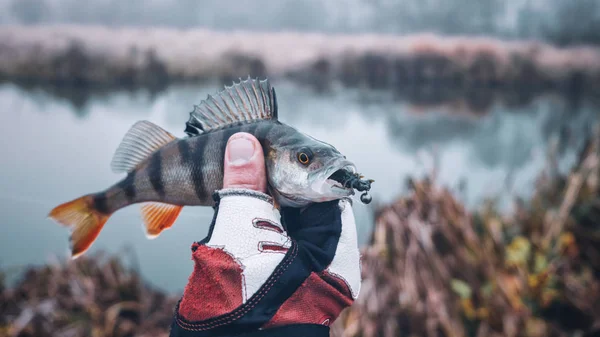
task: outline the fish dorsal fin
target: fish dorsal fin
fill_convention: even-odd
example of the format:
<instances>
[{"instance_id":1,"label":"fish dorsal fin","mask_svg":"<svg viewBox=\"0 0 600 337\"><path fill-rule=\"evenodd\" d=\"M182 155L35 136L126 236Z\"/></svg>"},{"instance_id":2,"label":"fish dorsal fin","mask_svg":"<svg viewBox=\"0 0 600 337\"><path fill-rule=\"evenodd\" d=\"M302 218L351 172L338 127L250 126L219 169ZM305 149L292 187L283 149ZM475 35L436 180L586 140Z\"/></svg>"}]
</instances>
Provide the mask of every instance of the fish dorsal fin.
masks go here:
<instances>
[{"instance_id":1,"label":"fish dorsal fin","mask_svg":"<svg viewBox=\"0 0 600 337\"><path fill-rule=\"evenodd\" d=\"M225 86L225 89L213 95L208 95L207 99L203 100L199 105L195 106L186 125L185 133L191 137L207 132L232 126L255 121L266 120L277 120L277 105L275 91L271 86L268 79L262 80L248 78L230 86Z\"/></svg>"},{"instance_id":2,"label":"fish dorsal fin","mask_svg":"<svg viewBox=\"0 0 600 337\"><path fill-rule=\"evenodd\" d=\"M116 173L129 172L135 169L139 164L164 145L176 139L173 135L160 127L148 121L138 121L128 131L114 154L111 164L112 171Z\"/></svg>"}]
</instances>

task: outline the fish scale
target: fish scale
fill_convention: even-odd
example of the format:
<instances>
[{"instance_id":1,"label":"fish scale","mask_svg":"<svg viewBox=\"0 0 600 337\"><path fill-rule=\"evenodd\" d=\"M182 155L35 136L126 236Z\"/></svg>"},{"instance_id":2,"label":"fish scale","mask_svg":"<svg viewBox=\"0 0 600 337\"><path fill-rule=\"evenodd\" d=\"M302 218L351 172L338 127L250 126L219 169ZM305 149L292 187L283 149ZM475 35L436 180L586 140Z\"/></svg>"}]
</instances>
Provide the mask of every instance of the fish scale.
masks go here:
<instances>
[{"instance_id":1,"label":"fish scale","mask_svg":"<svg viewBox=\"0 0 600 337\"><path fill-rule=\"evenodd\" d=\"M224 160L225 148L230 137L237 132L246 132L254 135L261 144L265 157L268 188L278 206L285 207L303 207L311 203L338 199L354 195L354 188L368 192L372 180L363 180L354 173L356 167L333 146L313 138L279 121L277 104L275 92L267 80L261 81L249 78L224 89L195 106L185 126L187 137L178 139L167 131L148 121L136 122L124 137L115 154L111 163L113 171L126 174L124 178L103 191L86 195L55 207L49 216L59 223L71 229L71 249L73 259L81 255L90 247L111 215L120 209L133 204L143 203L142 216L148 238L155 238L164 230L172 226L184 206L214 206L213 192L223 187Z\"/></svg>"}]
</instances>

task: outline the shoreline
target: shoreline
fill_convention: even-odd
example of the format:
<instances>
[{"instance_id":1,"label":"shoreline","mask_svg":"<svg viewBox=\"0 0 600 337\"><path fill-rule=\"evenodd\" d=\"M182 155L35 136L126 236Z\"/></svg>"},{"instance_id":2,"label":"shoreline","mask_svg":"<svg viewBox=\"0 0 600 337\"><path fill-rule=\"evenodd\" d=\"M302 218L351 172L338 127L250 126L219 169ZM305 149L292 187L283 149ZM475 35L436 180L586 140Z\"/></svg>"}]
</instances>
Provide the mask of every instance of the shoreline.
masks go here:
<instances>
[{"instance_id":1,"label":"shoreline","mask_svg":"<svg viewBox=\"0 0 600 337\"><path fill-rule=\"evenodd\" d=\"M600 48L589 46L561 48L536 41L512 41L479 37L445 37L428 34L402 36L380 35L333 35L285 32L278 33L222 32L198 29L152 28L110 28L98 26L68 25L50 25L46 26L0 26L0 80L65 85L135 86L158 87L174 83L194 82L217 79L225 84L249 75L253 77L285 78L326 89L335 81L345 86L384 89L413 85L433 84L456 88L519 88L531 90L564 90L581 91L593 95L598 94L600 83Z\"/></svg>"}]
</instances>

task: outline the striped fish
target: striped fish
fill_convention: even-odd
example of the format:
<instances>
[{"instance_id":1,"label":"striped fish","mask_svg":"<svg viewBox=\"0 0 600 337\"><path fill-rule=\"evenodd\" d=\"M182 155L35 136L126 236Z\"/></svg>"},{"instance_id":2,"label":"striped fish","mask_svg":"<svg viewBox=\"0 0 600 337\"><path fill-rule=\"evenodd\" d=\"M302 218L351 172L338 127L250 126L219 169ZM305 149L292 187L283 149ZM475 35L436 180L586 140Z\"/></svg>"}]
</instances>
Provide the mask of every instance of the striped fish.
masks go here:
<instances>
[{"instance_id":1,"label":"striped fish","mask_svg":"<svg viewBox=\"0 0 600 337\"><path fill-rule=\"evenodd\" d=\"M289 207L302 207L314 202L322 202L352 195L356 186L346 182L358 180L354 165L332 146L300 132L293 128L278 121L276 95L268 80L261 81L248 78L225 89L201 102L191 113L185 129L187 136L179 139L160 127L148 121L139 121L128 131L115 153L111 165L113 172L127 174L124 178L104 191L86 195L58 206L51 211L49 217L71 229L70 243L73 258L80 256L90 247L111 215L118 210L133 204L144 203L141 210L147 236L153 238L172 226L184 206L214 206L213 192L222 188L224 170L223 165L225 149L229 137L238 132L246 132L255 136L261 143L265 156L269 191L279 205Z\"/></svg>"}]
</instances>

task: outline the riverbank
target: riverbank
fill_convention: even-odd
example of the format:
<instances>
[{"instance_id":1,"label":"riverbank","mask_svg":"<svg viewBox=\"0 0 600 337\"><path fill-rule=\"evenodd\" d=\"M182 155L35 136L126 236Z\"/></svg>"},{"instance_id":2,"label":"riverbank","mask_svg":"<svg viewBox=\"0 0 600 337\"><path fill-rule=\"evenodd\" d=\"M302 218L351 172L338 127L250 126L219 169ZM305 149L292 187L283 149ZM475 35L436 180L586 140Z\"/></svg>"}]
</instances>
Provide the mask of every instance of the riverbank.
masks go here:
<instances>
[{"instance_id":1,"label":"riverbank","mask_svg":"<svg viewBox=\"0 0 600 337\"><path fill-rule=\"evenodd\" d=\"M568 90L595 95L600 87L600 50L592 47L559 48L534 41L506 41L489 38L451 38L432 35L397 36L375 35L333 35L290 33L219 32L200 29L183 30L167 28L110 28L95 26L62 25L58 26L5 26L0 28L0 79L17 82L120 87L134 86L157 87L179 82L194 82L217 78L227 84L241 76L285 77L323 89L334 83L378 89L411 86L424 83L461 88L501 87L524 90Z\"/></svg>"}]
</instances>

